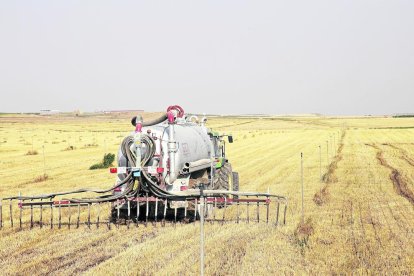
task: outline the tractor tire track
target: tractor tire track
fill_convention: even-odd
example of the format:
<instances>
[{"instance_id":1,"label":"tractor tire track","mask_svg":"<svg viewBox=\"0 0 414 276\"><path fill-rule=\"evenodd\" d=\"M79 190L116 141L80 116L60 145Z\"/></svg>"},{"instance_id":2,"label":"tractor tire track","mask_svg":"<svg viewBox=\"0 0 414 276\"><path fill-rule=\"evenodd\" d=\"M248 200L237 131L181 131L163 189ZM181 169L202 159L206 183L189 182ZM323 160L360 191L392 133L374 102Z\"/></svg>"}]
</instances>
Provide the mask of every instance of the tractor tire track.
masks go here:
<instances>
[{"instance_id":1,"label":"tractor tire track","mask_svg":"<svg viewBox=\"0 0 414 276\"><path fill-rule=\"evenodd\" d=\"M384 157L384 153L382 149L381 149L377 146L373 144L365 144L368 146L375 148L377 151L376 157L381 166L385 167L391 170L390 176L389 176L394 185L394 187L397 193L407 199L410 203L414 205L414 193L409 189L406 181L398 170L390 165L389 164Z\"/></svg>"},{"instance_id":2,"label":"tractor tire track","mask_svg":"<svg viewBox=\"0 0 414 276\"><path fill-rule=\"evenodd\" d=\"M379 233L381 229L382 224L381 223L376 212L374 214L372 211L371 204L372 206L371 200L367 202L367 209L366 207L367 213L366 224L371 225L374 233L374 237L380 249L383 249L384 247L381 239ZM374 194L378 192L376 188L371 184L371 180L374 176L370 165L369 166L369 174L368 172L369 178L369 186L368 184L369 193Z\"/></svg>"},{"instance_id":3,"label":"tractor tire track","mask_svg":"<svg viewBox=\"0 0 414 276\"><path fill-rule=\"evenodd\" d=\"M375 219L372 214L371 209L371 204L368 203L368 207L369 221L368 221L371 226L373 227L375 239L376 239L381 248L383 248L383 245L380 238L379 237L378 233L377 224L380 225L378 219Z\"/></svg>"},{"instance_id":4,"label":"tractor tire track","mask_svg":"<svg viewBox=\"0 0 414 276\"><path fill-rule=\"evenodd\" d=\"M381 145L387 146L394 149L398 151L400 151L401 154L400 159L405 160L409 165L414 167L414 160L411 156L410 158L408 151L404 149L393 144L385 143ZM402 217L404 221L412 221L414 217L412 212L413 208L407 208L407 206L403 204L403 208L400 208L400 206L398 206L398 215ZM408 234L413 234L414 230L410 228L405 227L407 235Z\"/></svg>"},{"instance_id":5,"label":"tractor tire track","mask_svg":"<svg viewBox=\"0 0 414 276\"><path fill-rule=\"evenodd\" d=\"M375 194L376 199L378 203L377 204L379 207L383 216L384 221L388 229L389 233L389 236L387 241L386 239L385 245L386 247L390 247L390 240L394 241L398 244L397 247L392 249L394 254L396 255L401 252L403 252L403 254L409 254L409 253L404 243L401 239L393 230L391 226L391 224L395 225L395 221L390 223L384 210L385 209L382 203L383 203L385 197L379 198L377 194ZM396 266L401 270L401 265L397 262ZM399 252L395 249L401 250ZM393 219L395 220L394 216Z\"/></svg>"},{"instance_id":6,"label":"tractor tire track","mask_svg":"<svg viewBox=\"0 0 414 276\"><path fill-rule=\"evenodd\" d=\"M392 229L391 225L395 225L395 219L393 216L392 218L394 221L390 220L387 219L387 216L385 210L386 207L382 204L380 203L384 203L385 196L381 197L381 198L376 194L377 205L380 209L383 216L384 222L385 223L387 227L389 232L389 236L387 240L385 240L384 245L385 243L385 247L392 251L394 256L397 256L398 259L400 259L405 255L409 255L410 253L406 245L399 235ZM399 271L402 271L401 263L399 262L398 262L392 265L397 266ZM395 241L395 245L391 242L391 241ZM388 206L388 201L387 204Z\"/></svg>"},{"instance_id":7,"label":"tractor tire track","mask_svg":"<svg viewBox=\"0 0 414 276\"><path fill-rule=\"evenodd\" d=\"M378 196L376 195L375 195L377 203L377 206L380 208L382 215L384 223L385 224L387 229L388 229L389 239L393 238L395 235L392 230L388 220L387 219L386 215L384 211L380 200Z\"/></svg>"},{"instance_id":8,"label":"tractor tire track","mask_svg":"<svg viewBox=\"0 0 414 276\"><path fill-rule=\"evenodd\" d=\"M356 257L357 261L357 266L354 268L361 268L361 264L362 266L364 263L366 268L366 263L364 257L364 251L362 247L361 249L361 245L365 242L361 239L357 239L355 232L356 232L355 225L355 219L353 201L348 201L349 209L350 207L348 222L350 226L350 236L352 240L353 248L353 255Z\"/></svg>"},{"instance_id":9,"label":"tractor tire track","mask_svg":"<svg viewBox=\"0 0 414 276\"><path fill-rule=\"evenodd\" d=\"M356 241L354 227L353 210L353 205L351 200L350 203L350 209L348 221L350 225L350 229L354 252L354 253L360 264L361 260L360 257L360 253L357 246Z\"/></svg>"},{"instance_id":10,"label":"tractor tire track","mask_svg":"<svg viewBox=\"0 0 414 276\"><path fill-rule=\"evenodd\" d=\"M395 221L401 233L405 233L407 234L403 236L406 238L407 238L408 242L407 242L402 241L401 236L400 234L398 237L399 243L404 247L405 247L407 243L411 244L412 247L414 247L414 243L411 236L410 238L409 236L409 232L407 227L407 221L401 218L401 215L399 211L398 213L399 206L396 207L397 211L393 210L390 205L388 200L385 197L384 200L391 215ZM398 216L396 214L397 212Z\"/></svg>"},{"instance_id":11,"label":"tractor tire track","mask_svg":"<svg viewBox=\"0 0 414 276\"><path fill-rule=\"evenodd\" d=\"M361 252L359 251L355 235L354 228L353 223L354 225L353 210L353 205L352 201L348 200L344 200L342 206L341 224L341 228L346 228L343 230L347 232L347 241L349 241L351 246L351 252L352 252L351 256L353 256L353 267L356 268L361 264Z\"/></svg>"},{"instance_id":12,"label":"tractor tire track","mask_svg":"<svg viewBox=\"0 0 414 276\"><path fill-rule=\"evenodd\" d=\"M359 223L362 231L362 235L360 235L361 242L363 245L365 249L362 255L363 264L365 265L365 271L368 275L368 273L367 269L371 267L371 263L370 261L372 256L375 256L375 253L373 249L370 245L369 239L368 241L367 238L367 233L365 228L363 219L362 212L361 202L358 202L358 203Z\"/></svg>"},{"instance_id":13,"label":"tractor tire track","mask_svg":"<svg viewBox=\"0 0 414 276\"><path fill-rule=\"evenodd\" d=\"M405 220L406 221L410 222L414 221L414 206L413 206L406 204L402 204L402 208L401 206L398 206L399 210L399 212L401 215ZM409 228L409 233L414 234L414 228Z\"/></svg>"},{"instance_id":14,"label":"tractor tire track","mask_svg":"<svg viewBox=\"0 0 414 276\"><path fill-rule=\"evenodd\" d=\"M398 170L389 165L383 156L383 152L378 146L374 145L369 145L377 150L377 156L376 154L377 159L382 166L386 167L391 170L390 179L391 179L398 194L406 198L410 203L414 205L414 197L411 191L408 190L408 196L404 189L408 189L407 185L407 184ZM390 238L394 239L398 242L399 246L403 251L407 253L405 247L405 243L393 232L384 212L384 208L381 208L384 217L390 233ZM381 201L376 195L378 202L385 201L387 208L395 222L400 230L403 231L401 224L400 219L396 217L388 201L384 197ZM403 229L407 232L409 230Z\"/></svg>"},{"instance_id":15,"label":"tractor tire track","mask_svg":"<svg viewBox=\"0 0 414 276\"><path fill-rule=\"evenodd\" d=\"M387 208L393 220L392 225L398 224L397 225L400 230L401 230L400 226L398 223L398 219L394 216L392 211L390 211L390 207L388 202L386 199L386 197L382 197L381 200L376 194L376 199L378 203L378 206L382 206L380 208L387 226L390 234L389 239L395 240L398 244L398 249L399 249L406 254L410 254L407 250L406 245L403 240L402 240L400 235L398 235L392 230L391 225L389 221L384 210L387 206ZM385 203L386 207L385 205L380 203Z\"/></svg>"},{"instance_id":16,"label":"tractor tire track","mask_svg":"<svg viewBox=\"0 0 414 276\"><path fill-rule=\"evenodd\" d=\"M413 221L412 218L407 218L407 217L401 207L401 206L396 203L396 208L393 210L391 206L387 200L388 207L392 215L397 222L397 224L402 231L406 233L405 237L408 237L408 239L414 249L414 231L412 227L410 227L410 222Z\"/></svg>"}]
</instances>

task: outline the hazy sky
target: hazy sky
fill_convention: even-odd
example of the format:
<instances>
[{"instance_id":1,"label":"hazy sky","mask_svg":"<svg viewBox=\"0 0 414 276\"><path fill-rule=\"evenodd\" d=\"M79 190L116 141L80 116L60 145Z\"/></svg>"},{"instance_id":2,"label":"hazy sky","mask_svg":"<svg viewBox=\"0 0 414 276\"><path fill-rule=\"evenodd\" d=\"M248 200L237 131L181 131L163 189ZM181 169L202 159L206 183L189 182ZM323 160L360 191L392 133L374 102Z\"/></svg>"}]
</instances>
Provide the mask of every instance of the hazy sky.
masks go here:
<instances>
[{"instance_id":1,"label":"hazy sky","mask_svg":"<svg viewBox=\"0 0 414 276\"><path fill-rule=\"evenodd\" d=\"M292 1L212 1L154 1L10 1L0 0L0 112L33 111L44 109L75 110L130 109L163 110L170 104L180 104L189 112L224 113L274 113L377 114L414 112L414 0L366 1L362 0Z\"/></svg>"}]
</instances>

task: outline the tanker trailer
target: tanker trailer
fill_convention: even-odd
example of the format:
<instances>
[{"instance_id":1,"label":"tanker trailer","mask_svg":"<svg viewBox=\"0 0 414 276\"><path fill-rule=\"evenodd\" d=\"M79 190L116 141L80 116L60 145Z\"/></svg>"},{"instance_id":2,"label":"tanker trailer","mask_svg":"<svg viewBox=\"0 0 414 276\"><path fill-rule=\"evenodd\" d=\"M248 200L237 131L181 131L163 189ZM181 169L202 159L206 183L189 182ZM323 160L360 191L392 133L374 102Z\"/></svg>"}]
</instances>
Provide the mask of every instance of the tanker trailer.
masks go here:
<instances>
[{"instance_id":1,"label":"tanker trailer","mask_svg":"<svg viewBox=\"0 0 414 276\"><path fill-rule=\"evenodd\" d=\"M170 193L190 190L202 187L209 190L226 190L238 191L238 181L237 173L233 173L231 165L226 157L225 144L225 136L229 143L233 142L232 135L221 135L205 127L206 117L199 119L196 115L186 116L183 109L179 106L170 106L160 118L146 122L139 115L132 118L131 122L135 129L122 142L118 151L118 164L116 182L113 196L121 195L128 188L128 184L118 185L132 172L133 176L139 178L136 198L140 199L132 207L130 202L126 203L122 201L114 202L111 214L113 221L131 216L131 212L140 213L139 219L157 218L173 212L176 218L188 211L194 211L194 204L184 201L174 200L163 206L158 204L158 198L163 198Z\"/></svg>"}]
</instances>

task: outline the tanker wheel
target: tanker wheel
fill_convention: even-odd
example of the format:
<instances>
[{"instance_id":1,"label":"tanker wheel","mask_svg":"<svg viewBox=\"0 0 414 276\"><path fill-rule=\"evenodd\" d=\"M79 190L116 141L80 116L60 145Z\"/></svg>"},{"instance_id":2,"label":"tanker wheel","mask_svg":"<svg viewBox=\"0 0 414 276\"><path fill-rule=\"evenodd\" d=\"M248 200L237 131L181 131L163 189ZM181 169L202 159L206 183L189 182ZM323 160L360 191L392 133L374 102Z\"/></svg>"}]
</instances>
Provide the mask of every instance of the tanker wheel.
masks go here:
<instances>
[{"instance_id":1,"label":"tanker wheel","mask_svg":"<svg viewBox=\"0 0 414 276\"><path fill-rule=\"evenodd\" d=\"M225 163L221 168L217 169L214 178L214 189L217 190L230 190L230 182L232 178L232 168L230 163Z\"/></svg>"},{"instance_id":2,"label":"tanker wheel","mask_svg":"<svg viewBox=\"0 0 414 276\"><path fill-rule=\"evenodd\" d=\"M216 170L214 177L214 190L224 190L229 191L231 187L232 173L232 168L230 163L225 163L222 167ZM222 203L218 203L215 205L219 208L223 208L226 204ZM225 194L221 195L226 198L229 198L229 195Z\"/></svg>"}]
</instances>

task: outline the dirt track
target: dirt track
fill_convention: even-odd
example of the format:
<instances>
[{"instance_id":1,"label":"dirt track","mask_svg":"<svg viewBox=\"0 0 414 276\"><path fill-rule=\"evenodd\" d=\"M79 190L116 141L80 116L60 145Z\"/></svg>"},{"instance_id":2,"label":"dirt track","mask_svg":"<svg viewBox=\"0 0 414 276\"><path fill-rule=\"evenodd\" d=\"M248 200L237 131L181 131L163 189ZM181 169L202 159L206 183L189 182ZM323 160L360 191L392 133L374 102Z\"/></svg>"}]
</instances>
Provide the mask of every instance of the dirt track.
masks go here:
<instances>
[{"instance_id":1,"label":"dirt track","mask_svg":"<svg viewBox=\"0 0 414 276\"><path fill-rule=\"evenodd\" d=\"M320 206L328 202L330 197L329 194L329 189L328 184L332 183L337 182L337 177L335 176L335 172L338 167L338 163L343 159L342 153L344 146L344 141L346 133L347 132L343 131L341 137L340 144L338 148L337 153L330 164L329 163L328 171L323 175L322 180L325 184L323 188L314 195L313 200L316 205Z\"/></svg>"},{"instance_id":2,"label":"dirt track","mask_svg":"<svg viewBox=\"0 0 414 276\"><path fill-rule=\"evenodd\" d=\"M406 181L399 171L395 168L390 165L386 160L383 155L383 150L376 145L372 144L367 144L367 146L371 146L377 150L376 158L382 166L383 166L391 170L390 178L394 185L394 187L398 194L406 198L410 203L414 205L414 193L409 188ZM398 149L400 148L393 146L392 146L391 147Z\"/></svg>"},{"instance_id":3,"label":"dirt track","mask_svg":"<svg viewBox=\"0 0 414 276\"><path fill-rule=\"evenodd\" d=\"M337 179L335 176L335 170L337 169L338 165L338 164L342 159L342 153L344 145L344 141L346 133L345 131L344 131L341 136L340 145L339 145L337 153L330 164L328 168L328 172L327 173L323 175L323 181L326 183L332 183L337 181Z\"/></svg>"},{"instance_id":4,"label":"dirt track","mask_svg":"<svg viewBox=\"0 0 414 276\"><path fill-rule=\"evenodd\" d=\"M399 147L392 144L384 143L386 144L383 144L401 152L401 156L400 158L404 160L409 164L414 167L414 159L411 158L407 152L407 151Z\"/></svg>"}]
</instances>

